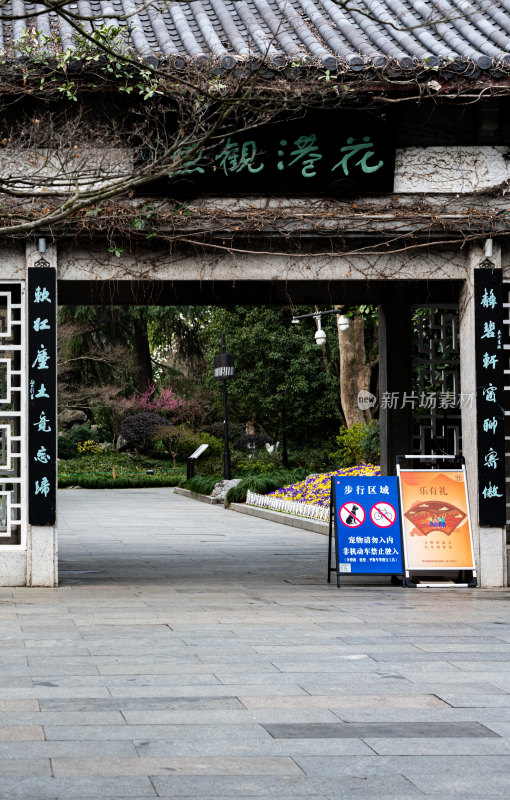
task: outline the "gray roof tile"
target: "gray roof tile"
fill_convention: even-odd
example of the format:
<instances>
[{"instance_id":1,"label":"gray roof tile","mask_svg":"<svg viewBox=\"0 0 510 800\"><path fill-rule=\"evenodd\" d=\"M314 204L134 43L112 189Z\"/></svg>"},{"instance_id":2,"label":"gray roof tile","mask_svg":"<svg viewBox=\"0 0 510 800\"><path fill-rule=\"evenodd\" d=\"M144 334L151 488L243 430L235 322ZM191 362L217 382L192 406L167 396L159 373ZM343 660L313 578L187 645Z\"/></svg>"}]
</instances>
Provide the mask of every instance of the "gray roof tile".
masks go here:
<instances>
[{"instance_id":1,"label":"gray roof tile","mask_svg":"<svg viewBox=\"0 0 510 800\"><path fill-rule=\"evenodd\" d=\"M354 0L345 7L332 0L193 0L188 3L160 0L145 8L145 0L72 0L69 7L94 18L89 28L103 24L127 26L119 17L129 13L129 43L143 59L151 63L174 61L182 68L188 63L202 65L211 62L227 71L246 61L261 62L272 68L312 64L329 69L341 68L354 73L367 68L387 69L392 76L410 70L434 67L461 70L466 63L479 70L503 68L510 63L510 0L387 0ZM25 16L41 9L37 4L21 0L9 0L4 11L20 16L18 20L3 19L0 8L0 49L15 43L21 39L28 24ZM64 46L73 48L73 28L53 13L35 17L37 30L46 36L58 31Z\"/></svg>"}]
</instances>

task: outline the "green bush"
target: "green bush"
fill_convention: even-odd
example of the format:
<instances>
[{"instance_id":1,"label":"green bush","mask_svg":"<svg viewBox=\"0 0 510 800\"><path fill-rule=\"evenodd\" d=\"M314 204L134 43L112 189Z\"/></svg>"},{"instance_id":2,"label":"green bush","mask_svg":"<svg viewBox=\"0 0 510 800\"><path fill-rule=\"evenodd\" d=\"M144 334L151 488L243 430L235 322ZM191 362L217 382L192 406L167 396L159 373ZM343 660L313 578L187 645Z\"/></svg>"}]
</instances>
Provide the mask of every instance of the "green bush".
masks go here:
<instances>
[{"instance_id":1,"label":"green bush","mask_svg":"<svg viewBox=\"0 0 510 800\"><path fill-rule=\"evenodd\" d=\"M215 485L224 478L222 475L217 474L210 476L195 476L184 483L185 488L198 494L211 495Z\"/></svg>"},{"instance_id":2,"label":"green bush","mask_svg":"<svg viewBox=\"0 0 510 800\"><path fill-rule=\"evenodd\" d=\"M341 427L339 435L335 438L339 449L330 454L331 459L336 462L339 467L348 467L357 465L361 463L378 463L379 457L379 425L376 420L372 420L368 425L362 423L358 423L349 428Z\"/></svg>"},{"instance_id":3,"label":"green bush","mask_svg":"<svg viewBox=\"0 0 510 800\"><path fill-rule=\"evenodd\" d=\"M326 472L335 469L336 464L331 457L331 444L324 447L306 448L295 450L291 449L289 453L288 463L289 469L294 469L302 467L308 470L308 474Z\"/></svg>"},{"instance_id":4,"label":"green bush","mask_svg":"<svg viewBox=\"0 0 510 800\"><path fill-rule=\"evenodd\" d=\"M217 456L221 456L223 449L223 443L213 435L206 433L193 433L192 431L186 430L184 435L179 438L177 449L177 458L181 461L186 461L189 456L202 444L210 445L200 458L200 463L211 457Z\"/></svg>"},{"instance_id":5,"label":"green bush","mask_svg":"<svg viewBox=\"0 0 510 800\"><path fill-rule=\"evenodd\" d=\"M281 470L252 475L245 475L237 486L231 488L226 497L227 503L236 502L245 502L248 490L252 491L259 494L266 494L287 485L292 484L305 479L309 472L308 470L302 468L294 470Z\"/></svg>"},{"instance_id":6,"label":"green bush","mask_svg":"<svg viewBox=\"0 0 510 800\"><path fill-rule=\"evenodd\" d=\"M228 427L229 431L229 440L232 449L241 449L239 443L245 435L245 425L231 422ZM222 443L224 435L224 427L223 422L215 422L203 427L200 436L204 434L211 435L216 439Z\"/></svg>"},{"instance_id":7,"label":"green bush","mask_svg":"<svg viewBox=\"0 0 510 800\"><path fill-rule=\"evenodd\" d=\"M67 459L72 458L79 454L78 445L82 445L85 442L89 442L96 443L100 440L98 434L89 427L85 425L80 425L75 427L68 433L58 437L58 457L62 459Z\"/></svg>"},{"instance_id":8,"label":"green bush","mask_svg":"<svg viewBox=\"0 0 510 800\"><path fill-rule=\"evenodd\" d=\"M250 458L247 452L238 451L233 454L232 463L236 473L239 477L244 474L259 474L283 469L281 451L274 453L270 453L264 448L259 450Z\"/></svg>"},{"instance_id":9,"label":"green bush","mask_svg":"<svg viewBox=\"0 0 510 800\"><path fill-rule=\"evenodd\" d=\"M379 464L380 460L380 426L378 420L373 420L366 426L361 439L361 445L363 460L368 463L375 464Z\"/></svg>"},{"instance_id":10,"label":"green bush","mask_svg":"<svg viewBox=\"0 0 510 800\"><path fill-rule=\"evenodd\" d=\"M93 431L88 425L78 425L73 428L65 437L76 445L79 443L90 440L97 442L101 440L97 432Z\"/></svg>"},{"instance_id":11,"label":"green bush","mask_svg":"<svg viewBox=\"0 0 510 800\"><path fill-rule=\"evenodd\" d=\"M72 458L77 455L77 447L76 443L72 442L67 436L58 436L58 455L59 459L64 459L64 460Z\"/></svg>"},{"instance_id":12,"label":"green bush","mask_svg":"<svg viewBox=\"0 0 510 800\"><path fill-rule=\"evenodd\" d=\"M125 476L121 475L115 479L110 475L83 475L81 476L60 476L58 483L59 488L65 488L71 486L79 486L86 489L113 489L136 488L166 487L181 486L185 481L185 475L156 475L152 476L146 475Z\"/></svg>"}]
</instances>

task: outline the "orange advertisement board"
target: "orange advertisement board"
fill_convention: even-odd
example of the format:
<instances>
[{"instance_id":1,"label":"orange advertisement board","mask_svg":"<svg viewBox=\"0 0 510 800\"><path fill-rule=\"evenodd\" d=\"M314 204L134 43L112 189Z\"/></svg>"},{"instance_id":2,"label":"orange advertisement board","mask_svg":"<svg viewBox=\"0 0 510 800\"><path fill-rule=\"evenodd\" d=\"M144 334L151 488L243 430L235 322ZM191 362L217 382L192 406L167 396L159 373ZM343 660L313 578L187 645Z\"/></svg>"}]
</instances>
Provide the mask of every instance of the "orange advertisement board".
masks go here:
<instances>
[{"instance_id":1,"label":"orange advertisement board","mask_svg":"<svg viewBox=\"0 0 510 800\"><path fill-rule=\"evenodd\" d=\"M404 470L399 473L402 510L402 518L407 570L455 570L474 569L474 564L465 476L464 470Z\"/></svg>"}]
</instances>

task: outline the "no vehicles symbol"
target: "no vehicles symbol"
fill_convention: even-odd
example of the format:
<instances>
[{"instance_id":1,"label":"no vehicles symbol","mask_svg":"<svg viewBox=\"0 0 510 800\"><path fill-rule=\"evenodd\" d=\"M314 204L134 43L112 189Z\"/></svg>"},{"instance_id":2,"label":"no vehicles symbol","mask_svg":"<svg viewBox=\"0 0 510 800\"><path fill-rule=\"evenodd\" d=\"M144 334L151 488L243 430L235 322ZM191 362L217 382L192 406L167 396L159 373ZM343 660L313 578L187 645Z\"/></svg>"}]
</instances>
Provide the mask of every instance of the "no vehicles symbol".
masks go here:
<instances>
[{"instance_id":1,"label":"no vehicles symbol","mask_svg":"<svg viewBox=\"0 0 510 800\"><path fill-rule=\"evenodd\" d=\"M353 502L343 504L339 511L339 516L342 523L351 528L359 527L365 520L365 512L362 506Z\"/></svg>"},{"instance_id":2,"label":"no vehicles symbol","mask_svg":"<svg viewBox=\"0 0 510 800\"><path fill-rule=\"evenodd\" d=\"M370 511L370 518L375 525L382 528L386 528L390 526L395 522L397 514L395 508L390 503L384 502L379 502L374 504Z\"/></svg>"}]
</instances>

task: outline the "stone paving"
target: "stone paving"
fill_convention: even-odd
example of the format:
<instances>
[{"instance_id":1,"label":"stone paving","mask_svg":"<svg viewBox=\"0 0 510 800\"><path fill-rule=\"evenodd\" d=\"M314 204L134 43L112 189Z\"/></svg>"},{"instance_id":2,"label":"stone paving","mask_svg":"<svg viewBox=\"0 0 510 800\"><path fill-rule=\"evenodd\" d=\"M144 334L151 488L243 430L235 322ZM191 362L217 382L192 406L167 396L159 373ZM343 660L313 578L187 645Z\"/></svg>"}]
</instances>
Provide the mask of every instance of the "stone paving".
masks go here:
<instances>
[{"instance_id":1,"label":"stone paving","mask_svg":"<svg viewBox=\"0 0 510 800\"><path fill-rule=\"evenodd\" d=\"M131 799L160 797L224 800L273 797L282 800L392 798L466 798L474 800L510 796L510 592L473 590L403 590L382 579L363 585L351 578L341 590L326 583L326 537L242 515L159 490L109 491L66 490L60 493L61 588L57 589L0 589L0 798L40 800L100 798Z\"/></svg>"}]
</instances>

